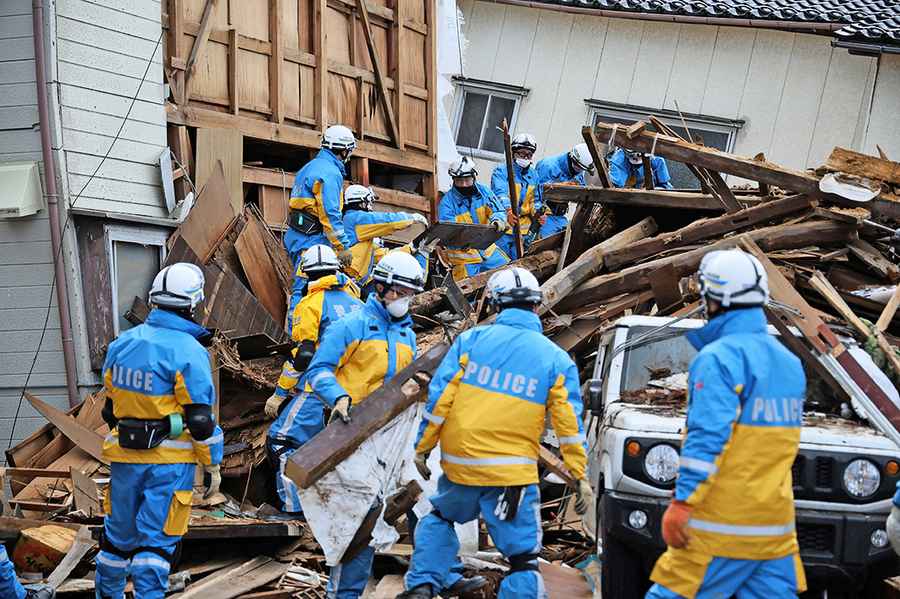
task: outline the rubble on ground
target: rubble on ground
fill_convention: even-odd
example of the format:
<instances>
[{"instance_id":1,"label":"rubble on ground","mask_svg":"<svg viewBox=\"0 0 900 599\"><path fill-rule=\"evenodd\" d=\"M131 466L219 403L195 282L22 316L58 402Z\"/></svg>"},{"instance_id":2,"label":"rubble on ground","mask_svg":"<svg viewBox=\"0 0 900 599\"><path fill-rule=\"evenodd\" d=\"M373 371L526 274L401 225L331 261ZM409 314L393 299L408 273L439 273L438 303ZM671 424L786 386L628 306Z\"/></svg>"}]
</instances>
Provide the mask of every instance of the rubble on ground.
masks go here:
<instances>
[{"instance_id":1,"label":"rubble on ground","mask_svg":"<svg viewBox=\"0 0 900 599\"><path fill-rule=\"evenodd\" d=\"M806 425L838 420L847 376L869 394L861 407L874 427L891 438L900 438L893 426L900 409L868 384L842 340L854 339L896 383L900 374L900 304L898 244L885 230L900 226L899 164L838 148L818 172L796 172L764 160L739 157L681 140L656 121L629 137L603 122L582 132L596 158L600 141L645 151L690 164L701 185L701 192L613 189L601 167L596 186L547 186L545 197L576 203L567 234L542 242L518 262L539 276L546 299L539 310L548 336L573 356L586 381L592 371L598 337L625 314L685 316L700 303L694 275L704 253L714 248L742 247L759 255L769 270L773 299L769 321L782 331L791 326L801 334L787 343L804 360L827 351L846 369L817 381L834 392L832 405L815 405ZM274 510L265 504L272 474L264 453L268 421L262 411L290 345L282 326L293 273L283 248L252 206L235 214L219 168L199 194L195 208L169 241L169 262L191 261L207 275L206 303L199 322L217 332L210 346L219 400L219 420L225 433L224 504L207 505L197 493L181 560L170 578L178 597L324 597L328 573L323 553L306 524L266 519ZM3 472L0 535L17 547L11 554L19 570L52 577L60 596L93 596L92 561L102 523L103 495L110 473L95 451L108 430L99 413L105 398L100 390L68 413L43 412L51 422L7 452L7 467ZM591 597L588 580L595 548L591 533L574 514L565 486L543 482L543 570L550 597ZM421 354L433 368L445 343L460 331L486 319L483 298L487 276L479 275L456 283L475 309L471 315L457 314L441 287L418 294L411 305ZM404 515L396 519L401 541L377 558L367 597L393 596L411 553ZM629 393L628 401L651 409L682 410L686 400L682 373L653 372L647 388ZM498 584L506 566L482 528L477 555L465 557L470 568ZM399 411L423 397L427 376L411 388L402 386L424 363L384 387L383 404ZM312 463L334 447L313 441L304 448L304 458L291 461L314 481L344 457ZM859 204L820 190L820 179L834 172L843 185L864 182L875 198ZM386 421L360 417L354 442L340 448L351 452ZM148 309L137 297L128 319L141 323ZM722 182L723 173L749 181L731 189ZM553 472L565 473L549 454L541 462Z\"/></svg>"}]
</instances>

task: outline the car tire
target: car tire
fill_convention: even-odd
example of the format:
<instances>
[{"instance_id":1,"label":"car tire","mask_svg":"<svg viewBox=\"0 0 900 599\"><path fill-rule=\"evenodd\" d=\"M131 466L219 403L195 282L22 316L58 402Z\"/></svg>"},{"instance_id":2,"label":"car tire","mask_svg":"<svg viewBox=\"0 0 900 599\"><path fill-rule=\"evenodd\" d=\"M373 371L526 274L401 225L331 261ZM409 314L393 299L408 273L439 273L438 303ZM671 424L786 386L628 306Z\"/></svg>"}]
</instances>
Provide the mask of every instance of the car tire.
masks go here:
<instances>
[{"instance_id":1,"label":"car tire","mask_svg":"<svg viewBox=\"0 0 900 599\"><path fill-rule=\"evenodd\" d=\"M641 556L630 550L627 546L604 531L601 578L602 596L619 599L643 599L651 584Z\"/></svg>"}]
</instances>

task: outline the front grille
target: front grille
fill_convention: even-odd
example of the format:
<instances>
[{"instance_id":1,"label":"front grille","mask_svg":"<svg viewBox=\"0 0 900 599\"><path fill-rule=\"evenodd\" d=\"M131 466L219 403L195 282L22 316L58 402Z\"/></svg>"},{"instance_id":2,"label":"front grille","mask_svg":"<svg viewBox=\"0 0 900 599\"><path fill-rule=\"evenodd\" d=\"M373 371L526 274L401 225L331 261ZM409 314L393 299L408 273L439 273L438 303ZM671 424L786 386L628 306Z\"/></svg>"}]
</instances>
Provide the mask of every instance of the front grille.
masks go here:
<instances>
[{"instance_id":1,"label":"front grille","mask_svg":"<svg viewBox=\"0 0 900 599\"><path fill-rule=\"evenodd\" d=\"M804 481L803 480L803 475L806 459L803 455L798 454L793 462L791 470L793 487L795 491L802 489Z\"/></svg>"},{"instance_id":2,"label":"front grille","mask_svg":"<svg viewBox=\"0 0 900 599\"><path fill-rule=\"evenodd\" d=\"M815 460L815 483L817 487L831 489L833 482L834 460L829 457L817 457Z\"/></svg>"},{"instance_id":3,"label":"front grille","mask_svg":"<svg viewBox=\"0 0 900 599\"><path fill-rule=\"evenodd\" d=\"M825 524L797 523L797 536L801 551L806 552L832 553L834 549L835 529L833 525Z\"/></svg>"}]
</instances>

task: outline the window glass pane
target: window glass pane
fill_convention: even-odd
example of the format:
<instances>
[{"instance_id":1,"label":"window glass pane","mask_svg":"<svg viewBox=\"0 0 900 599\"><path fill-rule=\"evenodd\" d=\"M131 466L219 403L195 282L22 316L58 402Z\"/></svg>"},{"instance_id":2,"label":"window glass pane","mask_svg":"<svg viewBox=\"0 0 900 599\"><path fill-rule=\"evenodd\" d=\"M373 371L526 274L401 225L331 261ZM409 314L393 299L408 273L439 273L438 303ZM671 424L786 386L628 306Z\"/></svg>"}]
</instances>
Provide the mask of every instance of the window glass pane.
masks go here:
<instances>
[{"instance_id":1,"label":"window glass pane","mask_svg":"<svg viewBox=\"0 0 900 599\"><path fill-rule=\"evenodd\" d=\"M481 149L502 154L504 153L504 149L502 135L501 131L497 128L502 120L506 118L508 123L511 123L513 113L515 105L515 100L496 96L492 96L485 125L485 131Z\"/></svg>"},{"instance_id":2,"label":"window glass pane","mask_svg":"<svg viewBox=\"0 0 900 599\"><path fill-rule=\"evenodd\" d=\"M471 148L477 148L481 133L482 124L487 107L489 95L465 91L464 105L456 140L456 145Z\"/></svg>"},{"instance_id":3,"label":"window glass pane","mask_svg":"<svg viewBox=\"0 0 900 599\"><path fill-rule=\"evenodd\" d=\"M115 281L117 292L116 316L120 332L128 329L134 326L122 316L131 308L135 296L139 296L146 301L153 280L160 269L160 246L146 245L118 241L114 241L113 246L115 254Z\"/></svg>"}]
</instances>

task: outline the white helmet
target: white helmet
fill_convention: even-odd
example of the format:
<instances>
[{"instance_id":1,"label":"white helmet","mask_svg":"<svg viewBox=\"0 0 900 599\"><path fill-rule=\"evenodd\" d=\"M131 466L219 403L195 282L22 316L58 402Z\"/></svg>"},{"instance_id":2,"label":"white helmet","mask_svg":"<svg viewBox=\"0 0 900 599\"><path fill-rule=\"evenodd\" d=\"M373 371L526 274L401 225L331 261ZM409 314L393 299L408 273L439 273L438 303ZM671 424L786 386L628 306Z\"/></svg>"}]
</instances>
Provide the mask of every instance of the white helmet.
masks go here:
<instances>
[{"instance_id":1,"label":"white helmet","mask_svg":"<svg viewBox=\"0 0 900 599\"><path fill-rule=\"evenodd\" d=\"M204 298L204 286L205 282L202 270L197 265L181 262L163 268L155 277L149 295L149 303L155 306L179 310L188 310L193 311Z\"/></svg>"},{"instance_id":2,"label":"white helmet","mask_svg":"<svg viewBox=\"0 0 900 599\"><path fill-rule=\"evenodd\" d=\"M352 184L344 192L344 204L345 208L353 207L367 211L371 211L376 198L374 191L369 187L357 184Z\"/></svg>"},{"instance_id":3,"label":"white helmet","mask_svg":"<svg viewBox=\"0 0 900 599\"><path fill-rule=\"evenodd\" d=\"M769 293L767 274L764 267L756 257L739 249L711 251L703 257L699 270L700 287L701 297L718 301L725 308L736 306L762 306L768 301Z\"/></svg>"},{"instance_id":4,"label":"white helmet","mask_svg":"<svg viewBox=\"0 0 900 599\"><path fill-rule=\"evenodd\" d=\"M356 148L356 141L352 132L348 127L341 125L331 125L325 131L321 143L321 147L329 149L336 152L347 150L351 152Z\"/></svg>"},{"instance_id":5,"label":"white helmet","mask_svg":"<svg viewBox=\"0 0 900 599\"><path fill-rule=\"evenodd\" d=\"M372 274L374 280L390 285L398 285L413 289L418 292L424 289L425 276L422 268L416 259L408 253L398 250L387 253L376 265Z\"/></svg>"},{"instance_id":6,"label":"white helmet","mask_svg":"<svg viewBox=\"0 0 900 599\"><path fill-rule=\"evenodd\" d=\"M451 163L449 167L448 172L451 178L456 178L477 177L477 172L474 161L470 158L463 155Z\"/></svg>"},{"instance_id":7,"label":"white helmet","mask_svg":"<svg viewBox=\"0 0 900 599\"><path fill-rule=\"evenodd\" d=\"M593 159L589 151L586 143L579 143L570 151L568 155L572 162L583 171L593 171Z\"/></svg>"},{"instance_id":8,"label":"white helmet","mask_svg":"<svg viewBox=\"0 0 900 599\"><path fill-rule=\"evenodd\" d=\"M511 142L511 149L514 153L518 149L525 148L530 149L533 153L537 148L536 138L532 135L528 133L521 133L514 136Z\"/></svg>"},{"instance_id":9,"label":"white helmet","mask_svg":"<svg viewBox=\"0 0 900 599\"><path fill-rule=\"evenodd\" d=\"M303 252L300 265L301 271L305 273L313 273L326 271L337 272L341 266L337 256L332 248L326 245L320 244L312 246Z\"/></svg>"},{"instance_id":10,"label":"white helmet","mask_svg":"<svg viewBox=\"0 0 900 599\"><path fill-rule=\"evenodd\" d=\"M491 304L500 307L515 303L539 304L542 300L542 294L539 283L532 273L522 267L512 267L500 271L491 276L487 284L488 299Z\"/></svg>"}]
</instances>

